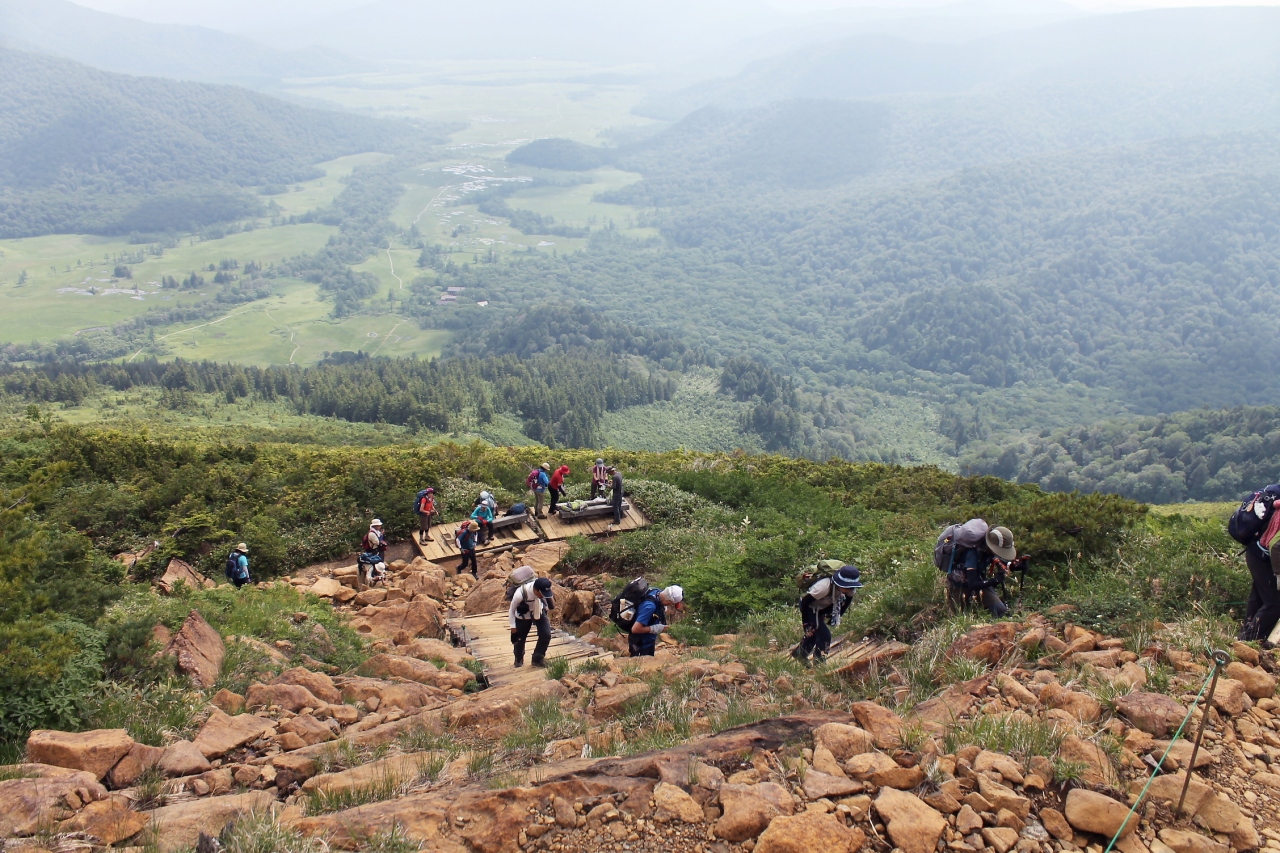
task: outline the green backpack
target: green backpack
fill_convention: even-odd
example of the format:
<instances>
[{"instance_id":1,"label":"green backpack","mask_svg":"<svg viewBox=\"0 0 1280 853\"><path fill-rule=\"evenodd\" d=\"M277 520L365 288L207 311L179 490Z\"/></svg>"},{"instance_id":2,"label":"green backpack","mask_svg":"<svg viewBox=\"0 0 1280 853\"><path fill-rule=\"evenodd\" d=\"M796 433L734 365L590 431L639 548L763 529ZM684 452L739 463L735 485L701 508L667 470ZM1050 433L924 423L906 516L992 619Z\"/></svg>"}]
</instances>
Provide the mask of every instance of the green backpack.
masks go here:
<instances>
[{"instance_id":1,"label":"green backpack","mask_svg":"<svg viewBox=\"0 0 1280 853\"><path fill-rule=\"evenodd\" d=\"M846 564L842 561L831 559L819 561L815 564L802 569L795 575L795 581L798 589L802 592L807 592L812 585L822 579L830 578L841 568Z\"/></svg>"}]
</instances>

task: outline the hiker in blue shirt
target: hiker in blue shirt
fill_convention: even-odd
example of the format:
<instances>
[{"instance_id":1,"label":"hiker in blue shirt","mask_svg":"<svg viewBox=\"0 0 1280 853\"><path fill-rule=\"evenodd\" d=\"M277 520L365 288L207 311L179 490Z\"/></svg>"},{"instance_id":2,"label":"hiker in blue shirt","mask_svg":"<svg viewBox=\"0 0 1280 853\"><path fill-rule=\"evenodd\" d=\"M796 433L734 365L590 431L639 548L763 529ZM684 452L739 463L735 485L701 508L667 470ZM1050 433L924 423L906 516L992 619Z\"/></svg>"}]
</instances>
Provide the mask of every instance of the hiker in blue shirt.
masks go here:
<instances>
[{"instance_id":1,"label":"hiker in blue shirt","mask_svg":"<svg viewBox=\"0 0 1280 853\"><path fill-rule=\"evenodd\" d=\"M535 517L545 519L544 502L550 482L551 464L544 461L539 467L531 470L526 482L528 487L533 491L535 500Z\"/></svg>"},{"instance_id":2,"label":"hiker in blue shirt","mask_svg":"<svg viewBox=\"0 0 1280 853\"><path fill-rule=\"evenodd\" d=\"M476 500L474 508L470 518L479 525L479 533L478 544L483 545L488 544L493 535L492 526L495 517L493 509L481 498Z\"/></svg>"},{"instance_id":3,"label":"hiker in blue shirt","mask_svg":"<svg viewBox=\"0 0 1280 853\"><path fill-rule=\"evenodd\" d=\"M469 564L473 575L478 577L478 567L476 554L477 540L477 533L480 525L475 520L462 523L455 535L455 541L462 557L458 570L459 575L466 570Z\"/></svg>"},{"instance_id":4,"label":"hiker in blue shirt","mask_svg":"<svg viewBox=\"0 0 1280 853\"><path fill-rule=\"evenodd\" d=\"M679 613L684 611L682 586L672 585L660 591L650 589L636 609L636 615L629 637L629 653L631 657L651 656L655 654L658 635L667 629L668 625L666 607L674 607Z\"/></svg>"},{"instance_id":5,"label":"hiker in blue shirt","mask_svg":"<svg viewBox=\"0 0 1280 853\"><path fill-rule=\"evenodd\" d=\"M248 548L246 543L239 543L227 558L225 572L228 579L238 589L251 582L249 571L249 563L247 555Z\"/></svg>"}]
</instances>

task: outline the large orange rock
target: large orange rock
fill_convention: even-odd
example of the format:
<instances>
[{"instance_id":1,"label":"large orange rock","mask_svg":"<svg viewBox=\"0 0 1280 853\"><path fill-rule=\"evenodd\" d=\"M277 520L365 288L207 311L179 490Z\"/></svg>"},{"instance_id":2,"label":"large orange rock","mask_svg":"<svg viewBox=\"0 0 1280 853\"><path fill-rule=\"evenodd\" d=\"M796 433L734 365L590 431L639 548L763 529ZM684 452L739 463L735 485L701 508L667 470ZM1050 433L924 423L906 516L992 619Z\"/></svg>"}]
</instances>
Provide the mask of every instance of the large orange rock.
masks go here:
<instances>
[{"instance_id":1,"label":"large orange rock","mask_svg":"<svg viewBox=\"0 0 1280 853\"><path fill-rule=\"evenodd\" d=\"M1154 736L1162 738L1179 726L1187 712L1186 708L1179 702L1164 694L1144 692L1134 692L1116 699L1116 709L1137 728Z\"/></svg>"},{"instance_id":2,"label":"large orange rock","mask_svg":"<svg viewBox=\"0 0 1280 853\"><path fill-rule=\"evenodd\" d=\"M135 743L128 753L118 761L105 777L106 785L115 790L131 787L144 772L158 764L164 752L163 748L144 745Z\"/></svg>"},{"instance_id":3,"label":"large orange rock","mask_svg":"<svg viewBox=\"0 0 1280 853\"><path fill-rule=\"evenodd\" d=\"M125 729L106 729L77 733L35 729L30 735L27 744L27 757L30 762L89 772L97 780L102 780L116 763L127 754L135 744Z\"/></svg>"},{"instance_id":4,"label":"large orange rock","mask_svg":"<svg viewBox=\"0 0 1280 853\"><path fill-rule=\"evenodd\" d=\"M868 701L860 701L852 704L850 711L861 727L871 734L877 747L883 749L896 748L900 743L903 720L892 711L876 703Z\"/></svg>"},{"instance_id":5,"label":"large orange rock","mask_svg":"<svg viewBox=\"0 0 1280 853\"><path fill-rule=\"evenodd\" d=\"M252 684L245 697L247 708L259 708L277 706L296 713L305 708L319 710L330 704L322 701L305 688L294 684Z\"/></svg>"},{"instance_id":6,"label":"large orange rock","mask_svg":"<svg viewBox=\"0 0 1280 853\"><path fill-rule=\"evenodd\" d=\"M1111 838L1118 833L1128 835L1136 829L1139 821L1138 816L1132 814L1129 806L1105 795L1081 788L1077 788L1070 791L1067 797L1064 810L1066 818L1074 829Z\"/></svg>"},{"instance_id":7,"label":"large orange rock","mask_svg":"<svg viewBox=\"0 0 1280 853\"><path fill-rule=\"evenodd\" d=\"M169 595L173 593L178 583L182 583L187 589L192 590L211 588L215 586L214 581L198 573L188 563L176 558L172 558L167 565L165 573L154 583L163 594Z\"/></svg>"},{"instance_id":8,"label":"large orange rock","mask_svg":"<svg viewBox=\"0 0 1280 853\"><path fill-rule=\"evenodd\" d=\"M221 637L196 610L191 610L179 631L170 641L163 654L175 657L177 670L188 676L196 686L204 688L212 687L220 675L226 652L225 645Z\"/></svg>"},{"instance_id":9,"label":"large orange rock","mask_svg":"<svg viewBox=\"0 0 1280 853\"><path fill-rule=\"evenodd\" d=\"M443 690L462 689L472 678L469 674L465 675L439 669L431 663L413 657L385 654L379 654L371 658L360 667L361 674L377 678L399 678L436 687Z\"/></svg>"},{"instance_id":10,"label":"large orange rock","mask_svg":"<svg viewBox=\"0 0 1280 853\"><path fill-rule=\"evenodd\" d=\"M993 625L979 627L961 636L952 644L947 653L949 657L963 657L984 661L995 665L1014 647L1018 626L1010 621Z\"/></svg>"},{"instance_id":11,"label":"large orange rock","mask_svg":"<svg viewBox=\"0 0 1280 853\"><path fill-rule=\"evenodd\" d=\"M294 667L283 672L273 680L271 684L283 684L292 685L304 688L314 697L326 703L335 704L342 702L341 692L327 674L315 672L301 667Z\"/></svg>"},{"instance_id":12,"label":"large orange rock","mask_svg":"<svg viewBox=\"0 0 1280 853\"><path fill-rule=\"evenodd\" d=\"M202 832L216 837L227 823L238 817L270 808L276 801L274 796L264 791L255 791L243 794L196 799L157 809L149 813L156 827L156 836L161 853L169 853L194 846Z\"/></svg>"},{"instance_id":13,"label":"large orange rock","mask_svg":"<svg viewBox=\"0 0 1280 853\"><path fill-rule=\"evenodd\" d=\"M524 552L520 559L520 565L529 565L540 575L544 576L555 568L569 551L570 546L567 540L530 545Z\"/></svg>"},{"instance_id":14,"label":"large orange rock","mask_svg":"<svg viewBox=\"0 0 1280 853\"><path fill-rule=\"evenodd\" d=\"M443 692L419 683L411 682L397 682L361 677L351 677L344 680L342 688L344 700L350 702L363 702L368 706L372 707L369 701L371 697L378 697L378 708L409 710L440 707L448 697Z\"/></svg>"},{"instance_id":15,"label":"large orange rock","mask_svg":"<svg viewBox=\"0 0 1280 853\"><path fill-rule=\"evenodd\" d=\"M219 758L245 744L255 740L272 727L273 721L248 714L242 714L233 717L215 709L194 740L194 744L207 759Z\"/></svg>"},{"instance_id":16,"label":"large orange rock","mask_svg":"<svg viewBox=\"0 0 1280 853\"><path fill-rule=\"evenodd\" d=\"M110 846L133 837L146 828L150 821L148 815L132 810L129 806L129 802L121 793L89 804L73 817L60 825L60 830L67 833L80 832L93 836L102 844Z\"/></svg>"},{"instance_id":17,"label":"large orange rock","mask_svg":"<svg viewBox=\"0 0 1280 853\"><path fill-rule=\"evenodd\" d=\"M73 814L66 801L72 797L81 803L90 803L102 800L107 796L107 791L90 772L37 764L17 765L25 777L0 781L0 838L31 835L50 822L72 818Z\"/></svg>"},{"instance_id":18,"label":"large orange rock","mask_svg":"<svg viewBox=\"0 0 1280 853\"><path fill-rule=\"evenodd\" d=\"M734 843L739 843L760 834L776 816L793 814L794 801L789 792L779 784L766 782L752 785L736 784L723 784L718 792L724 813L715 826L717 837Z\"/></svg>"},{"instance_id":19,"label":"large orange rock","mask_svg":"<svg viewBox=\"0 0 1280 853\"><path fill-rule=\"evenodd\" d=\"M894 845L906 853L934 853L938 841L942 833L948 826L948 822L942 815L913 795L891 788L883 788L875 801L876 811L887 824L887 831Z\"/></svg>"},{"instance_id":20,"label":"large orange rock","mask_svg":"<svg viewBox=\"0 0 1280 853\"><path fill-rule=\"evenodd\" d=\"M386 639L392 639L403 630L411 638L424 636L441 637L444 627L444 622L440 607L429 598L419 598L411 602L397 602L387 606L375 608L375 612L369 615L362 615L352 620L351 625L359 634Z\"/></svg>"},{"instance_id":21,"label":"large orange rock","mask_svg":"<svg viewBox=\"0 0 1280 853\"><path fill-rule=\"evenodd\" d=\"M773 820L759 839L755 849L759 853L812 853L817 850L826 853L857 853L865 844L865 835L860 829L847 827L832 815L818 812L806 812L800 815L779 817Z\"/></svg>"}]
</instances>

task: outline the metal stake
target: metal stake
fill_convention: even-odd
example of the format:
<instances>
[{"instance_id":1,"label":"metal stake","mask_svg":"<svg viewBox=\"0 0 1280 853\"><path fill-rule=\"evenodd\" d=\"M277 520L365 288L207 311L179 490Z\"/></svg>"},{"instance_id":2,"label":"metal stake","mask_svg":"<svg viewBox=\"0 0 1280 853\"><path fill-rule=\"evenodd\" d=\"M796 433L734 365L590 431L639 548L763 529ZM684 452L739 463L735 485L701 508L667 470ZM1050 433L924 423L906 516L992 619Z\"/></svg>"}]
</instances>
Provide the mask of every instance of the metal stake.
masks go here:
<instances>
[{"instance_id":1,"label":"metal stake","mask_svg":"<svg viewBox=\"0 0 1280 853\"><path fill-rule=\"evenodd\" d=\"M1181 813L1195 766L1196 760L1207 721L1210 704L1214 694L1221 669L1229 662L1230 657L1224 650L1214 650L1211 655L1214 663L1214 667L1207 695L1204 699L1202 706L1202 718L1198 728L1180 797L1175 812L1175 816Z\"/></svg>"}]
</instances>

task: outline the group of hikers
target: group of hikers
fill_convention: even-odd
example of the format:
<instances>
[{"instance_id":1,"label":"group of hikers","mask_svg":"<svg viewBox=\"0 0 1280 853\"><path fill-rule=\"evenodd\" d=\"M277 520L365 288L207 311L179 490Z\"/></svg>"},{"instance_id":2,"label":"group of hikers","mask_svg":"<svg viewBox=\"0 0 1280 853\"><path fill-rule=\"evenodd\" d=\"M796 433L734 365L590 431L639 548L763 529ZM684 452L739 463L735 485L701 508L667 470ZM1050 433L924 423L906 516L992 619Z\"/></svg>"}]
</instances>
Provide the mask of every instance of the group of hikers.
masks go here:
<instances>
[{"instance_id":1,"label":"group of hikers","mask_svg":"<svg viewBox=\"0 0 1280 853\"><path fill-rule=\"evenodd\" d=\"M547 515L544 504L549 495L549 508L551 513L556 513L559 501L567 496L565 478L572 473L568 465L561 465L553 469L551 463L544 462L531 468L526 478L526 487L534 494L534 513L536 518L545 519ZM603 458L597 458L591 470L589 500L594 501L610 492L615 525L621 523L623 515L623 476L616 466L607 466Z\"/></svg>"}]
</instances>

